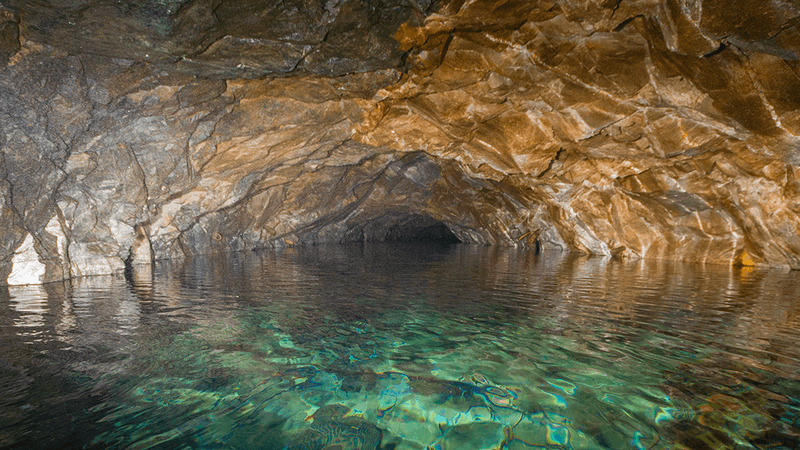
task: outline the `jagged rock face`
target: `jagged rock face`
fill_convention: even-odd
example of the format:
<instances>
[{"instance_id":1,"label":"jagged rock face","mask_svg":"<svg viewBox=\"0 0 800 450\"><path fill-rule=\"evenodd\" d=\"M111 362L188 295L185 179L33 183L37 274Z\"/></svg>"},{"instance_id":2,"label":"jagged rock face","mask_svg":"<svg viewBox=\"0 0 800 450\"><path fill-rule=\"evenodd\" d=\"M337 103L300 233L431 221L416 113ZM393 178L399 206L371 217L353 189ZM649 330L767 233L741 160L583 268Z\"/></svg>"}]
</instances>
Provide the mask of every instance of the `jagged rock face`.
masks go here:
<instances>
[{"instance_id":1,"label":"jagged rock face","mask_svg":"<svg viewBox=\"0 0 800 450\"><path fill-rule=\"evenodd\" d=\"M789 1L656 0L424 1L285 1L181 0L125 2L84 0L71 2L3 0L0 17L0 281L16 285L120 271L127 264L203 253L290 245L445 236L441 223L463 242L526 246L627 257L800 267L800 34L797 29L800 7Z\"/></svg>"},{"instance_id":2,"label":"jagged rock face","mask_svg":"<svg viewBox=\"0 0 800 450\"><path fill-rule=\"evenodd\" d=\"M252 0L87 0L60 1L54 0L5 0L6 5L24 14L23 29L28 39L58 47L72 54L88 53L147 62L168 71L213 78L260 78L265 76L293 72L333 76L396 67L405 53L398 48L393 36L400 24L419 24L431 0L381 0L366 2L355 0L284 0L280 1Z\"/></svg>"}]
</instances>

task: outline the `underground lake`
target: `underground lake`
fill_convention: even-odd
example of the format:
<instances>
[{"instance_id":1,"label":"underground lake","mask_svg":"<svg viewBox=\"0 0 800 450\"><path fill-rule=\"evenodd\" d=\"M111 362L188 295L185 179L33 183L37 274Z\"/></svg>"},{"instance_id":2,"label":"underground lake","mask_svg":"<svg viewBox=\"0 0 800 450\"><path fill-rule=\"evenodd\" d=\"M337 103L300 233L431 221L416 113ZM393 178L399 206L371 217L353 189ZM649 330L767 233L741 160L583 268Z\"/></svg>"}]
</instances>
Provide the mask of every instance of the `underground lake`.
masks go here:
<instances>
[{"instance_id":1,"label":"underground lake","mask_svg":"<svg viewBox=\"0 0 800 450\"><path fill-rule=\"evenodd\" d=\"M800 0L0 0L0 450L56 449L383 450L689 450L800 449Z\"/></svg>"},{"instance_id":2,"label":"underground lake","mask_svg":"<svg viewBox=\"0 0 800 450\"><path fill-rule=\"evenodd\" d=\"M511 449L792 449L800 447L800 279L797 271L643 260L636 261L463 244L375 243L312 246L198 257L181 262L159 261L152 271L134 267L124 276L87 277L36 286L11 286L0 289L0 448L171 449Z\"/></svg>"}]
</instances>

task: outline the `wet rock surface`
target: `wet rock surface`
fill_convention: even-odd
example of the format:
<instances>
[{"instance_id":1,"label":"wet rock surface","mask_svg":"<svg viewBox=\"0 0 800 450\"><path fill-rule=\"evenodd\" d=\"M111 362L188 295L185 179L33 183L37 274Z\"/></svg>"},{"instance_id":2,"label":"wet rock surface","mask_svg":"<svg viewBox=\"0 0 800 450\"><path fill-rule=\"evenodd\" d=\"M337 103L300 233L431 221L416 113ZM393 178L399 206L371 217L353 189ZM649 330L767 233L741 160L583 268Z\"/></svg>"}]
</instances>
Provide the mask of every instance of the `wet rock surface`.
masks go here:
<instances>
[{"instance_id":1,"label":"wet rock surface","mask_svg":"<svg viewBox=\"0 0 800 450\"><path fill-rule=\"evenodd\" d=\"M429 226L441 236L445 226L462 242L525 246L623 257L800 267L800 65L799 7L792 2L644 1L396 1L262 2L256 1L60 2L3 0L0 15L0 280L13 284L39 283L77 276L118 272L128 264L214 252L317 243L407 239Z\"/></svg>"}]
</instances>

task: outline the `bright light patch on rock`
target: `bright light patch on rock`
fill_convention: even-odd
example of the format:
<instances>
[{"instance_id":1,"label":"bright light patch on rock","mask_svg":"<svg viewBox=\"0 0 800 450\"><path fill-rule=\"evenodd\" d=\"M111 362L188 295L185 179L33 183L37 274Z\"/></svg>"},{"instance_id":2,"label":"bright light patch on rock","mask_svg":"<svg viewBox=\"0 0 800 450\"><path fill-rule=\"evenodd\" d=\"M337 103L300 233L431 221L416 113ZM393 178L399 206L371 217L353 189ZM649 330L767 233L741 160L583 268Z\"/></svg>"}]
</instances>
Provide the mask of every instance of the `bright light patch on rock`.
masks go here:
<instances>
[{"instance_id":1,"label":"bright light patch on rock","mask_svg":"<svg viewBox=\"0 0 800 450\"><path fill-rule=\"evenodd\" d=\"M22 285L41 284L45 274L45 266L39 259L39 257L34 247L34 241L33 236L29 233L24 241L16 251L12 259L12 271L8 277L7 281L8 285Z\"/></svg>"}]
</instances>

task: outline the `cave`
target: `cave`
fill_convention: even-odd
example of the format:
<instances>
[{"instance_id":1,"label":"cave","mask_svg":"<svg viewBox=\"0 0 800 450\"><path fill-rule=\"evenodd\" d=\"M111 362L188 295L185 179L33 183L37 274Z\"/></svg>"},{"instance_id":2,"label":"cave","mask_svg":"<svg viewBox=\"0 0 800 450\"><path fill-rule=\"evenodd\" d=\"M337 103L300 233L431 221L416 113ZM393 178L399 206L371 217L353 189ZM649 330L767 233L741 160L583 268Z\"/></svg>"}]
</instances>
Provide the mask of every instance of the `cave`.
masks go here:
<instances>
[{"instance_id":1,"label":"cave","mask_svg":"<svg viewBox=\"0 0 800 450\"><path fill-rule=\"evenodd\" d=\"M652 259L792 268L800 267L798 179L800 149L797 6L783 0L735 3L741 14L731 15L721 1L635 1L393 0L316 2L309 0L281 2L217 0L31 2L5 0L0 7L1 212L0 281L17 285L120 272L126 265L224 252L343 242L359 239L407 239L409 230L376 230L397 211L443 223L460 242L578 253L635 260Z\"/></svg>"},{"instance_id":2,"label":"cave","mask_svg":"<svg viewBox=\"0 0 800 450\"><path fill-rule=\"evenodd\" d=\"M0 399L0 448L395 449L589 449L800 448L798 389L800 330L800 2L784 0L0 0Z\"/></svg>"}]
</instances>

